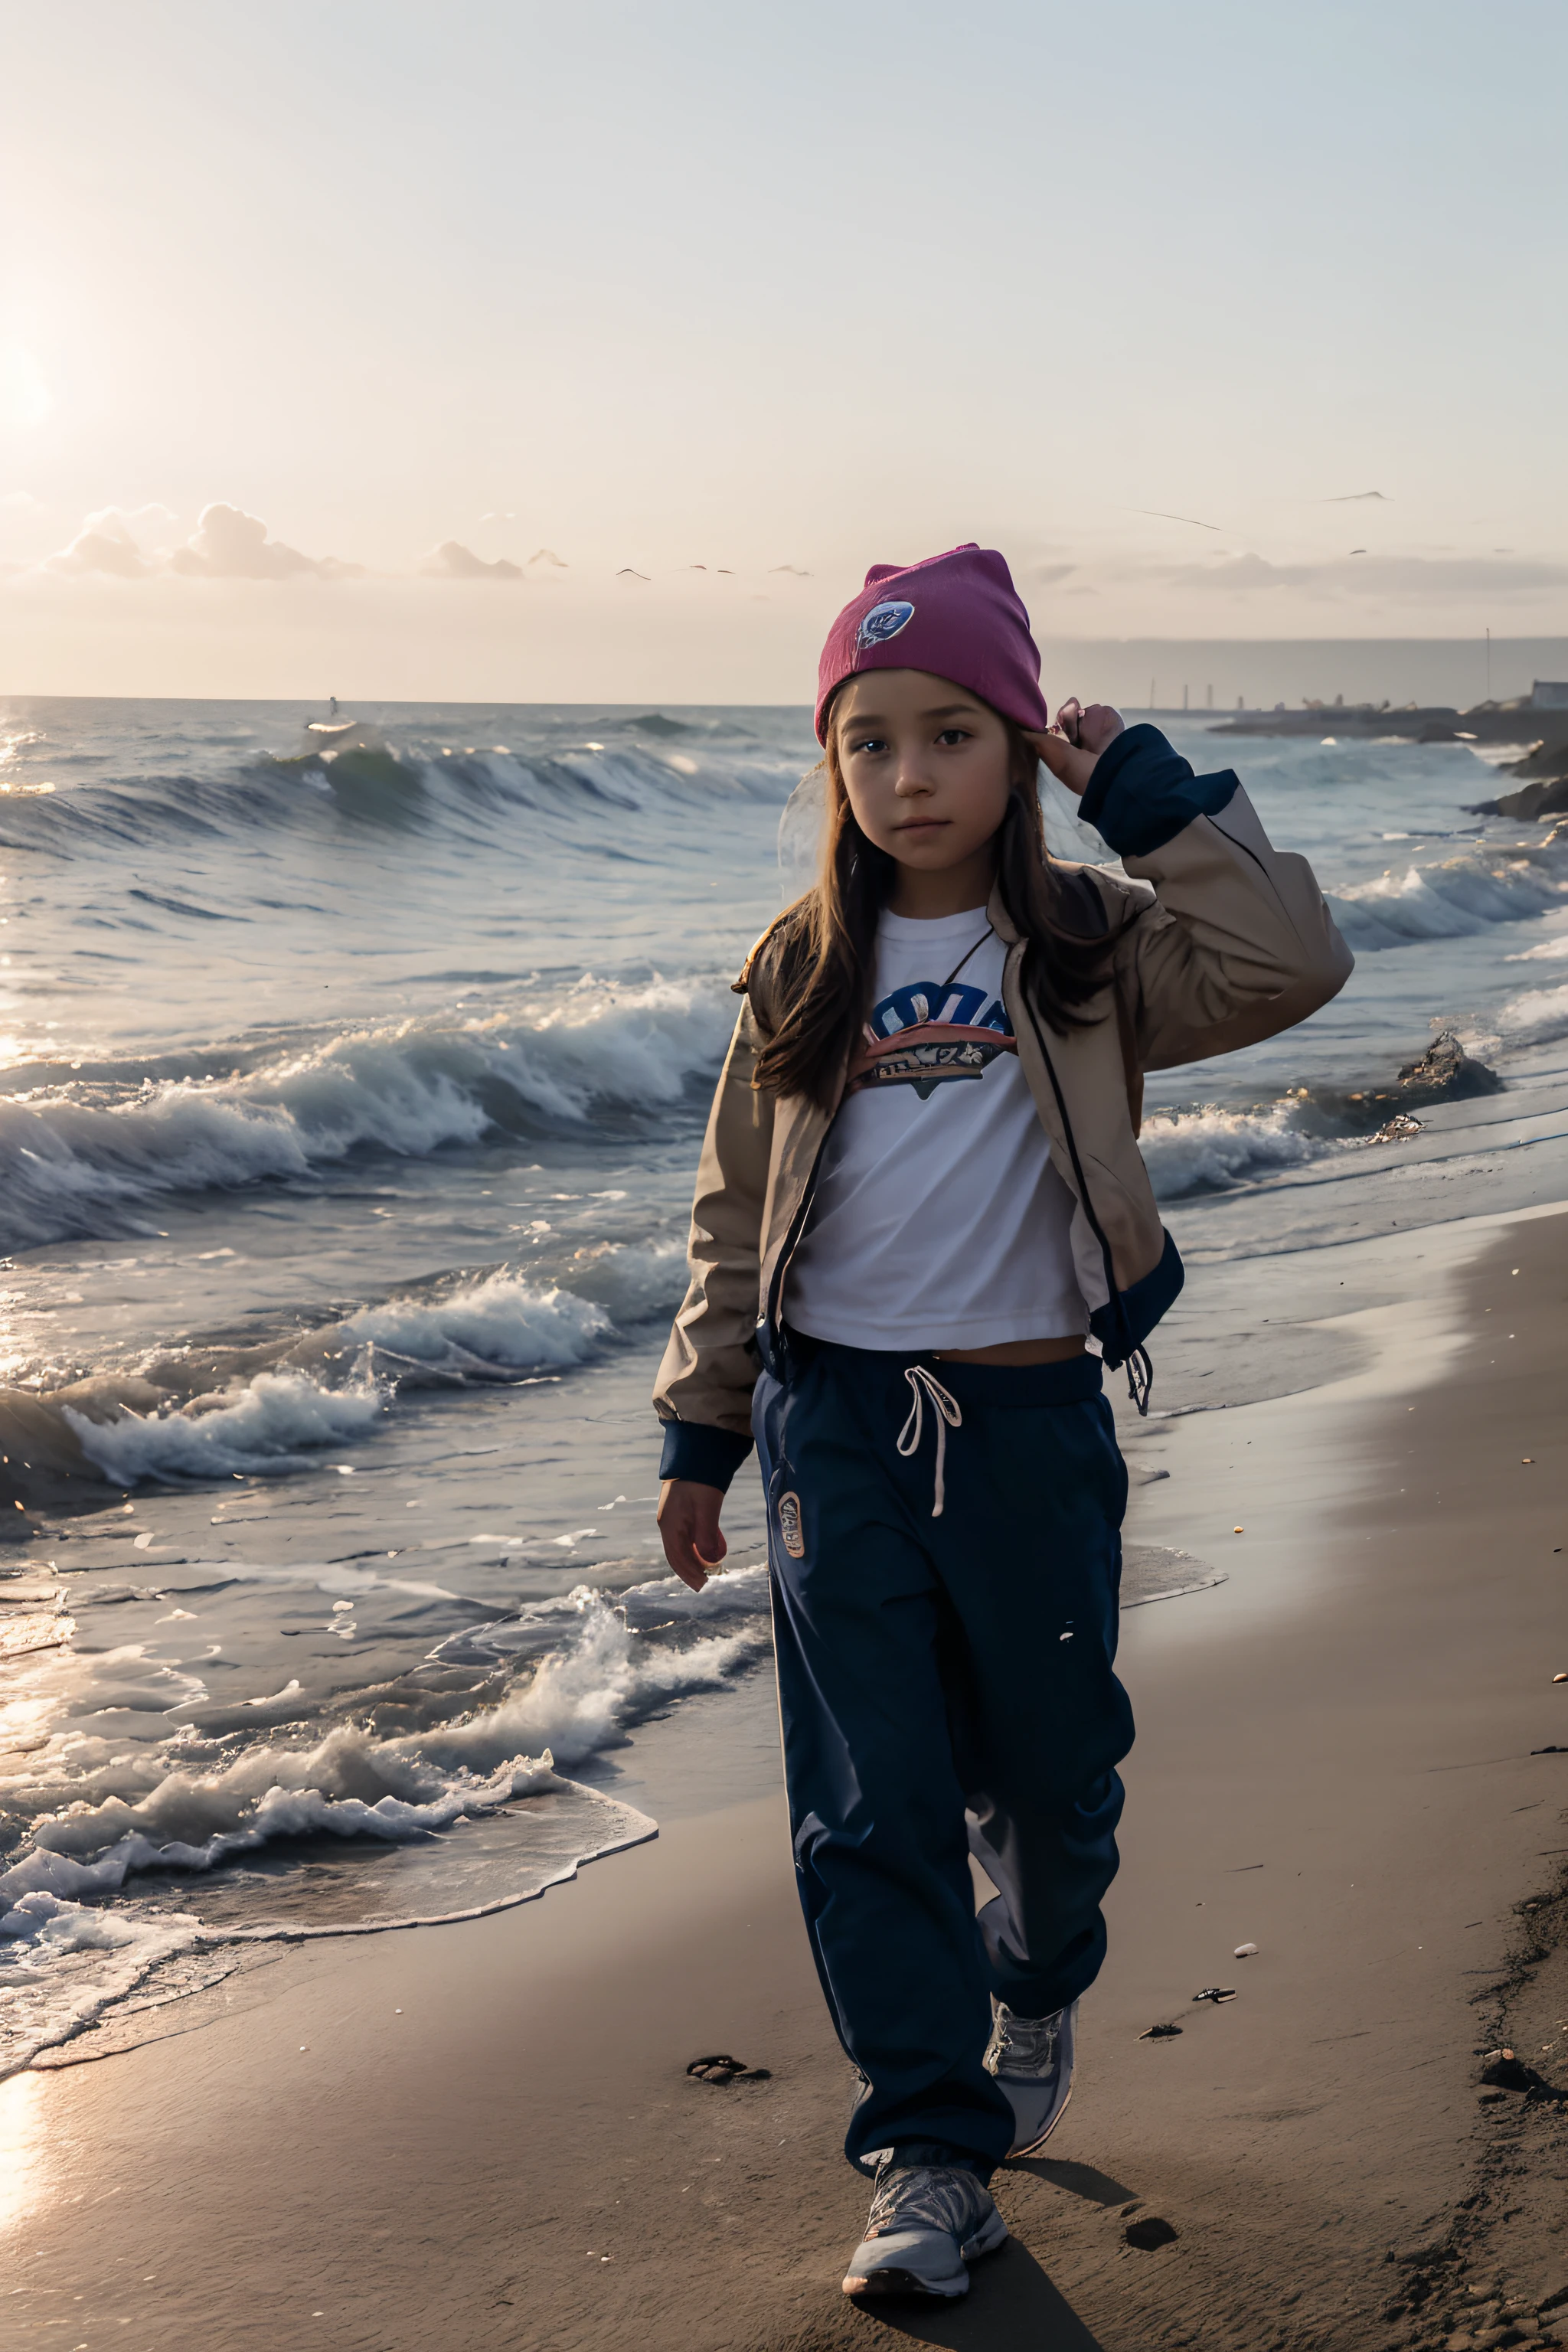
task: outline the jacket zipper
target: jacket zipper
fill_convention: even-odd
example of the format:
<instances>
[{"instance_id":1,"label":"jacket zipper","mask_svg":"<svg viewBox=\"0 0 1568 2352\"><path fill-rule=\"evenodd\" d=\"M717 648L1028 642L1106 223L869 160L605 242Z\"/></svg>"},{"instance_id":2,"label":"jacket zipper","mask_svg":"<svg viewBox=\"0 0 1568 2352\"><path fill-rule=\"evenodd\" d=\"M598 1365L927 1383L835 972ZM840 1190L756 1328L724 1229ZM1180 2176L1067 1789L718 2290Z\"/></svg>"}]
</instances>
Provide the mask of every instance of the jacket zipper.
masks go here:
<instances>
[{"instance_id":1,"label":"jacket zipper","mask_svg":"<svg viewBox=\"0 0 1568 2352\"><path fill-rule=\"evenodd\" d=\"M776 1336L779 1327L778 1318L784 1276L801 1237L812 1203L822 1159L831 1128L831 1121L819 1144L802 1197L785 1236L770 1286L764 1324L771 1337Z\"/></svg>"},{"instance_id":2,"label":"jacket zipper","mask_svg":"<svg viewBox=\"0 0 1568 2352\"><path fill-rule=\"evenodd\" d=\"M1039 1020L1026 986L1019 988L1052 1087L1079 1189L1079 1202L1101 1252L1112 1314L1121 1323L1124 1334L1130 1335L1130 1327L1116 1276L1110 1246L1093 1203L1062 1089ZM1142 1345L1130 1347L1124 1359L1127 1369L1129 1393L1142 1417L1147 1417L1152 1381L1152 1364Z\"/></svg>"}]
</instances>

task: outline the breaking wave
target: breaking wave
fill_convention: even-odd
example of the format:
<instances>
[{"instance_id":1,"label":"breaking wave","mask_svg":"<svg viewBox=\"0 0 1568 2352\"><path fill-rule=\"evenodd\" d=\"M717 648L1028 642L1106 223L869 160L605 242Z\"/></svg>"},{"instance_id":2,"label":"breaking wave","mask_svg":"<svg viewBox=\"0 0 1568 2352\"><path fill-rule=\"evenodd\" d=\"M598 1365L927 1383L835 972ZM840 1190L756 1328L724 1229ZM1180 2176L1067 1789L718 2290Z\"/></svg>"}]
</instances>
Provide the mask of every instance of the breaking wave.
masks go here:
<instances>
[{"instance_id":1,"label":"breaking wave","mask_svg":"<svg viewBox=\"0 0 1568 2352\"><path fill-rule=\"evenodd\" d=\"M1531 919L1563 905L1568 884L1542 863L1483 846L1431 866L1410 867L1330 895L1330 903L1345 939L1356 952L1374 952L1422 941L1473 936L1496 925Z\"/></svg>"},{"instance_id":2,"label":"breaking wave","mask_svg":"<svg viewBox=\"0 0 1568 2352\"><path fill-rule=\"evenodd\" d=\"M800 753L746 740L743 730L650 712L636 718L602 716L595 729L607 739L526 752L500 744L437 745L408 738L391 744L377 728L341 756L279 757L243 739L185 741L184 765L173 769L160 761L151 772L65 773L70 764L41 732L13 739L30 774L47 767L49 781L14 782L0 807L0 843L73 857L113 855L170 844L232 840L291 827L363 828L390 821L448 837L493 827L496 816L522 812L572 831L614 809L628 819L653 818L683 803L698 810L721 799L784 800L800 773ZM135 764L135 747L121 740L118 757Z\"/></svg>"},{"instance_id":3,"label":"breaking wave","mask_svg":"<svg viewBox=\"0 0 1568 2352\"><path fill-rule=\"evenodd\" d=\"M1140 1142L1157 1199L1173 1202L1197 1193L1226 1190L1300 1165L1341 1146L1340 1139L1305 1132L1294 1122L1298 1116L1292 1105L1281 1102L1263 1110L1228 1110L1209 1107L1188 1112L1153 1114L1144 1124Z\"/></svg>"},{"instance_id":4,"label":"breaking wave","mask_svg":"<svg viewBox=\"0 0 1568 2352\"><path fill-rule=\"evenodd\" d=\"M712 1077L727 1046L734 1012L724 982L712 979L618 986L587 978L542 1005L447 1026L422 1021L354 1029L233 1077L150 1081L121 1100L104 1102L102 1084L68 1084L0 1101L0 1249L13 1250L62 1238L146 1229L137 1213L163 1195L304 1178L366 1146L411 1158L498 1133L529 1136L580 1129L593 1118L654 1111L679 1103L689 1081Z\"/></svg>"},{"instance_id":5,"label":"breaking wave","mask_svg":"<svg viewBox=\"0 0 1568 2352\"><path fill-rule=\"evenodd\" d=\"M1568 1036L1568 984L1557 987L1526 991L1508 1001L1493 1018L1507 1045L1520 1046L1550 1043Z\"/></svg>"},{"instance_id":6,"label":"breaking wave","mask_svg":"<svg viewBox=\"0 0 1568 2352\"><path fill-rule=\"evenodd\" d=\"M113 1376L105 1376L89 1405L79 1386L56 1402L45 1391L29 1399L35 1417L55 1411L88 1462L116 1486L274 1475L307 1467L320 1448L360 1444L375 1433L395 1395L405 1390L515 1381L558 1374L600 1360L630 1328L672 1310L686 1286L686 1256L677 1243L644 1244L603 1243L579 1251L570 1264L571 1288L542 1283L503 1267L481 1278L371 1304L294 1343L317 1369L283 1361L181 1400L176 1393L145 1410L120 1399ZM164 1374L172 1360L153 1359L150 1370Z\"/></svg>"},{"instance_id":7,"label":"breaking wave","mask_svg":"<svg viewBox=\"0 0 1568 2352\"><path fill-rule=\"evenodd\" d=\"M613 1326L603 1307L565 1291L538 1286L515 1275L503 1272L432 1302L409 1297L360 1309L337 1327L337 1338L374 1350L379 1363L396 1367L417 1384L421 1377L437 1381L506 1379L544 1368L573 1368L598 1356Z\"/></svg>"},{"instance_id":8,"label":"breaking wave","mask_svg":"<svg viewBox=\"0 0 1568 2352\"><path fill-rule=\"evenodd\" d=\"M110 1480L125 1488L145 1480L212 1479L305 1467L310 1449L363 1439L386 1411L382 1394L370 1385L330 1390L301 1372L263 1372L248 1384L201 1398L195 1410L174 1408L144 1413L127 1408L107 1421L94 1418L67 1403L60 1413L88 1459Z\"/></svg>"}]
</instances>

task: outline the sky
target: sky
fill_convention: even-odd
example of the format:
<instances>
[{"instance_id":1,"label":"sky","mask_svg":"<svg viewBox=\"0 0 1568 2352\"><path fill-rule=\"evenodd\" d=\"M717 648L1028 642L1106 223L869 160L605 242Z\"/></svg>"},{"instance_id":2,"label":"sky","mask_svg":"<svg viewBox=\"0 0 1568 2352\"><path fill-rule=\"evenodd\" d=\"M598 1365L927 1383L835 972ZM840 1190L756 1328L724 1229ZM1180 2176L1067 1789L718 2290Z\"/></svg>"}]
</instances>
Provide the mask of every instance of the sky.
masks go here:
<instances>
[{"instance_id":1,"label":"sky","mask_svg":"<svg viewBox=\"0 0 1568 2352\"><path fill-rule=\"evenodd\" d=\"M1568 634L1568 303L1563 302L1568 16L1557 0L966 0L845 9L841 0L0 0L7 124L0 166L0 691L573 700L803 701L826 625L873 562L908 562L971 538L1006 552L1043 637L1071 640L1561 637Z\"/></svg>"}]
</instances>

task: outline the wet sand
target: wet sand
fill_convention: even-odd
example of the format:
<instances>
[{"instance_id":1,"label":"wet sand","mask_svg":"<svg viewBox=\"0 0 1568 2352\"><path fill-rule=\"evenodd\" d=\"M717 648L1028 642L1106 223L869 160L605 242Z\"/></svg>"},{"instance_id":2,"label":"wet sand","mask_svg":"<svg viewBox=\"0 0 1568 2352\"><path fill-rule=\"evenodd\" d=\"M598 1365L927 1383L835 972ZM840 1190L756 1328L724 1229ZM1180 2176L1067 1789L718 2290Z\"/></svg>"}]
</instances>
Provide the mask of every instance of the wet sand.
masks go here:
<instances>
[{"instance_id":1,"label":"wet sand","mask_svg":"<svg viewBox=\"0 0 1568 2352\"><path fill-rule=\"evenodd\" d=\"M141 2046L100 2057L89 2036L0 2089L0 2215L7 2225L0 2343L164 2352L468 2352L479 2346L803 2352L896 2335L947 2345L1072 2352L1446 2342L1458 2273L1421 2249L1443 2249L1540 2296L1568 2282L1561 2204L1542 2194L1568 2124L1478 2096L1479 2053L1512 2013L1545 2042L1555 1960L1509 1969L1523 1931L1513 1906L1559 1884L1568 1792L1568 1433L1561 1350L1568 1321L1568 1224L1560 1214L1378 1241L1377 1307L1348 1318L1363 1370L1323 1387L1129 1431L1134 1469L1170 1474L1136 1489L1131 1534L1226 1568L1227 1582L1127 1616L1122 1662L1140 1719L1108 1969L1083 2009L1078 2090L1047 2158L1006 2168L997 2192L1015 2235L959 2307L873 2317L845 2305L837 2286L866 2195L837 2153L849 2093L798 1928L778 1798L695 1812L531 1906L466 1926L292 1949L167 2012ZM689 2059L730 2050L773 2078L721 2091L685 2079ZM1179 2232L1157 2253L1125 2245L1130 2206ZM1559 1906L1531 1916L1525 1943L1547 1954ZM1191 1996L1216 1983L1238 1994L1218 2009ZM1154 2021L1179 2023L1179 2038L1139 2040Z\"/></svg>"}]
</instances>

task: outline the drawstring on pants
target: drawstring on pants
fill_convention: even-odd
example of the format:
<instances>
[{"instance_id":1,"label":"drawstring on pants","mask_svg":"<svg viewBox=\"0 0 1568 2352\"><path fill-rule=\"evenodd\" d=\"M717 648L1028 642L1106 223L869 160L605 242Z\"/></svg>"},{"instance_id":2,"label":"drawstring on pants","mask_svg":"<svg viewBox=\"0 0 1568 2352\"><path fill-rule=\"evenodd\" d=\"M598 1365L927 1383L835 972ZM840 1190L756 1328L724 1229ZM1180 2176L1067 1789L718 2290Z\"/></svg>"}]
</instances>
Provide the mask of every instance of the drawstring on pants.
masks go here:
<instances>
[{"instance_id":1,"label":"drawstring on pants","mask_svg":"<svg viewBox=\"0 0 1568 2352\"><path fill-rule=\"evenodd\" d=\"M933 1518L943 1514L946 1428L962 1426L962 1412L957 1402L924 1363L917 1363L905 1368L904 1376L912 1392L911 1409L896 1443L900 1455L910 1458L918 1451L923 1433L924 1402L928 1396L934 1409L936 1444L932 1515Z\"/></svg>"}]
</instances>

